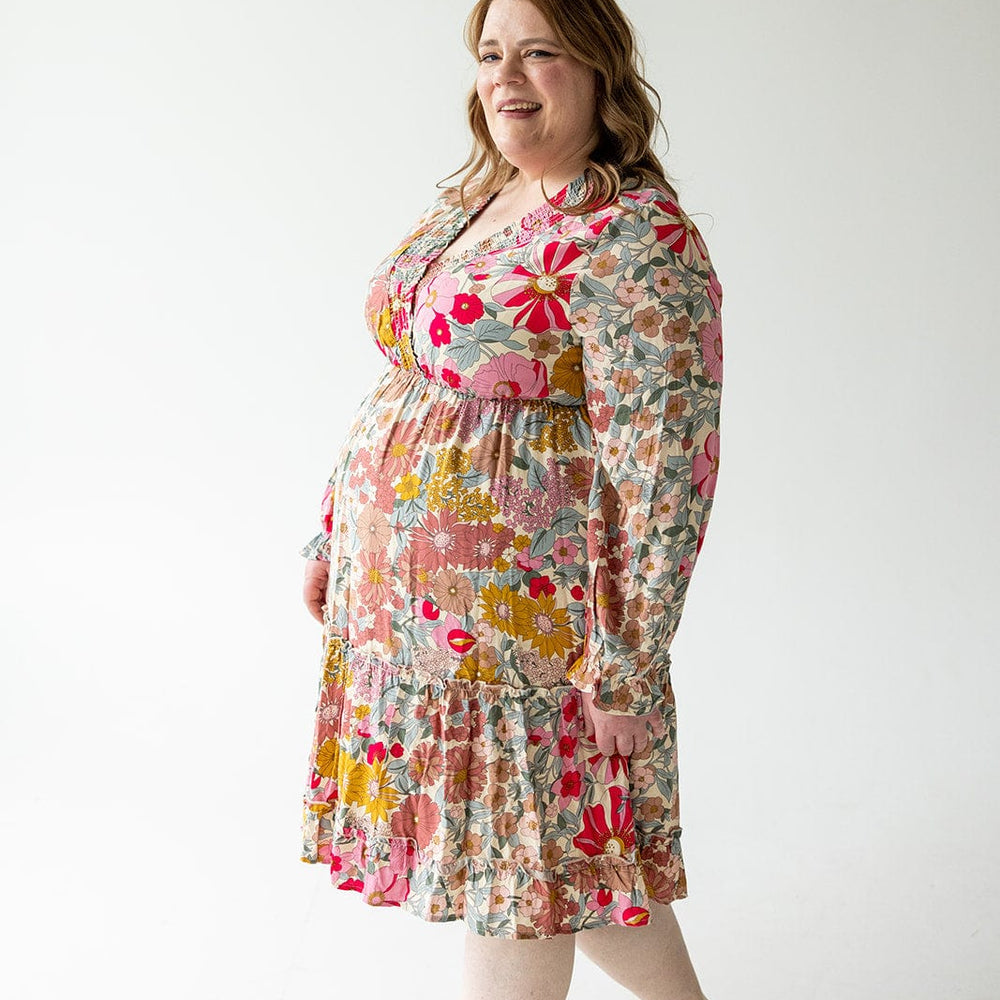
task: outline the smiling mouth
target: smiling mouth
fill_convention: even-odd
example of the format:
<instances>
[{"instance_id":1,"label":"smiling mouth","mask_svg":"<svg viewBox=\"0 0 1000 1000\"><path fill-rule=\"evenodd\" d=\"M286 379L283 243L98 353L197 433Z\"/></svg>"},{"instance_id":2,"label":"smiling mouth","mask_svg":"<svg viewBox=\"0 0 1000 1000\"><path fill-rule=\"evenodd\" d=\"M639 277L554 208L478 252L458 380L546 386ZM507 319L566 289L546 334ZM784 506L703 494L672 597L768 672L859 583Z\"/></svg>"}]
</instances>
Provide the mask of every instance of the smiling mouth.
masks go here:
<instances>
[{"instance_id":1,"label":"smiling mouth","mask_svg":"<svg viewBox=\"0 0 1000 1000\"><path fill-rule=\"evenodd\" d=\"M506 103L498 109L498 114L508 114L517 117L523 117L535 113L541 109L541 105L537 102L524 101L520 102L512 102Z\"/></svg>"}]
</instances>

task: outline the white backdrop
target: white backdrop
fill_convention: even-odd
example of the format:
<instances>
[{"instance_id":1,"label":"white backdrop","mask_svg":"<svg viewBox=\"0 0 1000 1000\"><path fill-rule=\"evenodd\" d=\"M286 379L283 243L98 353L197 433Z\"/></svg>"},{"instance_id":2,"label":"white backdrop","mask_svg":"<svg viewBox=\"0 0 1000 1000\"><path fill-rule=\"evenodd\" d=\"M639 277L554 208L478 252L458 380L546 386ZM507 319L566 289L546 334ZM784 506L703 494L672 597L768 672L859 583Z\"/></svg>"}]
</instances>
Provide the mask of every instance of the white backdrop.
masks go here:
<instances>
[{"instance_id":1,"label":"white backdrop","mask_svg":"<svg viewBox=\"0 0 1000 1000\"><path fill-rule=\"evenodd\" d=\"M3 993L22 1000L63 996L276 1000L342 996L457 997L463 925L434 925L331 888L326 870L299 862L298 822L319 666L319 627L300 604L301 546L313 533L329 466L355 407L383 362L362 326L366 276L467 153L462 103L475 70L459 39L466 0L341 4L311 0L0 0L0 405L3 409L2 796ZM725 293L722 469L712 523L673 652L689 898L674 907L710 1000L991 999L1000 994L996 642L997 484L997 159L999 6L991 2L630 2L672 141L666 164L710 248ZM572 997L626 996L580 956Z\"/></svg>"}]
</instances>

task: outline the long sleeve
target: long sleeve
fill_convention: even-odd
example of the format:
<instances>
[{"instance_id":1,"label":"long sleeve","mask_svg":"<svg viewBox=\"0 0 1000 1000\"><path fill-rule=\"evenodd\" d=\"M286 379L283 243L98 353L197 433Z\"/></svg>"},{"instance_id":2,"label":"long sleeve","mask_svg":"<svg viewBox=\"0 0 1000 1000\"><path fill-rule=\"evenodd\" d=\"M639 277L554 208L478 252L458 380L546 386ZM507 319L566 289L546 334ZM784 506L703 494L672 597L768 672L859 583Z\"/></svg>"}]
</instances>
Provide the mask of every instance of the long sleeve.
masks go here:
<instances>
[{"instance_id":1,"label":"long sleeve","mask_svg":"<svg viewBox=\"0 0 1000 1000\"><path fill-rule=\"evenodd\" d=\"M577 276L571 299L574 320L581 333L585 395L595 450L594 476L588 503L587 551L589 567L584 652L567 673L579 690L593 692L596 707L614 714L636 716L650 713L663 696L670 665L669 648L678 627L690 579L709 521L719 461L719 425L722 376L721 317L722 292L700 233L674 202L664 198L613 219L601 234L588 268Z\"/></svg>"}]
</instances>

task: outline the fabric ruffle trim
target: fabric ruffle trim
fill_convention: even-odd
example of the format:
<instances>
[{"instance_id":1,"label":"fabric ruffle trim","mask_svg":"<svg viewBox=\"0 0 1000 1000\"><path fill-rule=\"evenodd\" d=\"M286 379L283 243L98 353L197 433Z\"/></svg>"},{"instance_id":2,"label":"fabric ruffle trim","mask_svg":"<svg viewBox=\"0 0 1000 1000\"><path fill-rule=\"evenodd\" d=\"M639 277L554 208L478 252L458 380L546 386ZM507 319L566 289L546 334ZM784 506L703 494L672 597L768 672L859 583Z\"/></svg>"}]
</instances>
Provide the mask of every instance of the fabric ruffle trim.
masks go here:
<instances>
[{"instance_id":1,"label":"fabric ruffle trim","mask_svg":"<svg viewBox=\"0 0 1000 1000\"><path fill-rule=\"evenodd\" d=\"M343 826L340 833L333 833L330 808L307 807L304 822L308 851L300 858L304 863L328 865L333 887L358 892L369 906L396 906L426 921L437 922L463 921L477 935L511 939L542 939L613 924L635 928L651 921L650 900L666 905L688 895L678 826L667 836L654 836L637 845L635 860L605 854L550 867L471 857L449 864L434 859L410 838L377 836L362 826Z\"/></svg>"},{"instance_id":2,"label":"fabric ruffle trim","mask_svg":"<svg viewBox=\"0 0 1000 1000\"><path fill-rule=\"evenodd\" d=\"M389 663L359 651L333 629L331 610L327 608L322 681L322 717L312 751L303 814L303 862L328 865L333 886L360 893L369 905L398 906L428 921L463 920L475 934L504 938L544 938L610 924L641 926L650 920L649 900L666 904L687 895L679 827L664 815L657 831L636 828L629 799L629 773L623 758L592 757L585 766L603 768L613 809L596 808L601 815L587 831L568 829L565 838L599 831L616 844L614 852L590 842L598 853L566 852L546 838L538 823L548 824L546 806L551 804L550 778L537 785L539 761L550 759L560 735L552 732L552 747L532 747L538 734L555 724L567 738L580 738L572 685L524 688L428 675L417 667ZM499 847L513 856L496 857L488 819L478 835L456 815L440 834L416 833L416 811L405 822L414 828L397 830L395 824L373 821L357 797L353 774L360 767L365 784L391 760L409 761L410 750L377 724L365 723L364 740L348 753L349 743L334 735L358 730L349 692L362 691L365 697L388 691L390 704L400 697L399 685L408 686L403 712L476 714L499 702L507 719L520 720L504 752L506 796L518 822L528 821L520 848ZM438 778L408 797L435 800L432 814L447 806L439 799ZM531 737L522 727L530 717L535 721ZM585 760L569 766L574 772Z\"/></svg>"}]
</instances>

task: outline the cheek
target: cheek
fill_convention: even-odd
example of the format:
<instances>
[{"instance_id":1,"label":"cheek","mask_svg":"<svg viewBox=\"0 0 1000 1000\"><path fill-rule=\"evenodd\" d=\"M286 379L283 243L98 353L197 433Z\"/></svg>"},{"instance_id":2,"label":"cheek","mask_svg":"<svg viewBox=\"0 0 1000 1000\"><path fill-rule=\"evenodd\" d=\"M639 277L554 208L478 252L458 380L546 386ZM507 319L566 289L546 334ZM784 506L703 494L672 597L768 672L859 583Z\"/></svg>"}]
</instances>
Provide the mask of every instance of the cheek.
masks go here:
<instances>
[{"instance_id":1,"label":"cheek","mask_svg":"<svg viewBox=\"0 0 1000 1000\"><path fill-rule=\"evenodd\" d=\"M477 78L476 88L478 96L488 115L490 108L490 97L493 89L490 82L484 73L480 72Z\"/></svg>"}]
</instances>

